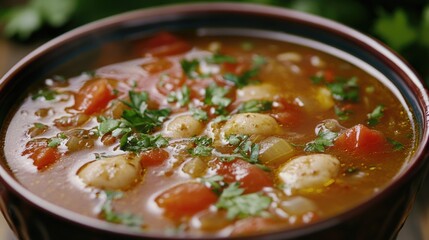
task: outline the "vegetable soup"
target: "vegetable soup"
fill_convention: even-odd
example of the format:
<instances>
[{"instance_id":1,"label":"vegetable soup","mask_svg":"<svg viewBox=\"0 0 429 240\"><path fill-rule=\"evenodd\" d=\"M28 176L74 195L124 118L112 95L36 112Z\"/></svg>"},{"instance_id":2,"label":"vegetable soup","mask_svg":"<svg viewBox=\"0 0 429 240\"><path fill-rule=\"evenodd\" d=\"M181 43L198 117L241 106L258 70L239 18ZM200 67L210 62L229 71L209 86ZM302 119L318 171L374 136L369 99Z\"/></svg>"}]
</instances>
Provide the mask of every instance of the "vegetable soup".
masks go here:
<instances>
[{"instance_id":1,"label":"vegetable soup","mask_svg":"<svg viewBox=\"0 0 429 240\"><path fill-rule=\"evenodd\" d=\"M148 232L163 236L226 236L247 235L295 228L331 217L346 211L370 198L387 185L398 173L417 145L415 129L408 110L386 86L365 71L339 58L311 48L286 42L245 37L177 35L165 31L148 38L137 41L128 56L129 61L109 65L72 77L53 76L33 88L13 116L4 137L5 154L9 165L18 180L31 191L50 202L83 215L130 227L134 231Z\"/></svg>"}]
</instances>

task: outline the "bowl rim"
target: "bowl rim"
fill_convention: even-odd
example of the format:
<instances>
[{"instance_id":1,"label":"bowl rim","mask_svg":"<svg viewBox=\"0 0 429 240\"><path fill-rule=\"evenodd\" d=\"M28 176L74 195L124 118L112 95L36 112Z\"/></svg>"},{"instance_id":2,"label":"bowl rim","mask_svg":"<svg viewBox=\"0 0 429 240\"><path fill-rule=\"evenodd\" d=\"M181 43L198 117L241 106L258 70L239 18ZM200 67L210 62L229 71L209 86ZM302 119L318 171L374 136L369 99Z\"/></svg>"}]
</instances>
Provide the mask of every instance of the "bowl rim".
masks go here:
<instances>
[{"instance_id":1,"label":"bowl rim","mask_svg":"<svg viewBox=\"0 0 429 240\"><path fill-rule=\"evenodd\" d=\"M80 37L111 28L119 28L123 25L134 24L134 22L142 23L146 19L158 16L165 16L171 14L173 18L179 16L206 13L232 13L252 15L259 15L291 21L313 26L324 31L333 33L363 48L373 55L380 59L404 79L408 79L407 86L416 96L423 113L422 130L421 140L415 154L410 161L410 166L400 174L396 175L395 179L383 189L375 195L353 208L324 220L293 229L263 234L265 236L288 238L298 237L326 229L354 216L378 202L385 196L412 179L420 171L424 171L425 160L429 155L429 97L421 79L403 58L381 42L358 31L344 25L325 18L280 7L268 6L258 4L217 2L218 3L190 3L170 5L141 9L119 14L84 25L61 35L40 46L14 65L0 80L0 92L5 91L6 84L13 79L15 75L22 71L34 61L48 53ZM114 233L130 237L147 237L161 239L170 238L167 236L144 233L133 233L124 227L93 218L84 216L49 202L38 196L20 184L14 177L1 167L0 172L0 178L13 192L34 206L56 217L93 230L100 230L106 233ZM2 125L3 130L8 126ZM224 238L222 237L215 237L215 239Z\"/></svg>"}]
</instances>

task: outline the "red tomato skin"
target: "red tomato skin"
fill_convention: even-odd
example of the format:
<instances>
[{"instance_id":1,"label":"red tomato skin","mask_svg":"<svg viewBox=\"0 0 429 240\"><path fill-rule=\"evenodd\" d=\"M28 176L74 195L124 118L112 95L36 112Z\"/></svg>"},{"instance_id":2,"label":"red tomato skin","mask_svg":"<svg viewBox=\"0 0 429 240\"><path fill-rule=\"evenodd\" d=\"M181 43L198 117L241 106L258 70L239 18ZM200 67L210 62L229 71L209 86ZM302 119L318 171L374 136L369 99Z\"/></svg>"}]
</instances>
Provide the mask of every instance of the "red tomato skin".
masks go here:
<instances>
[{"instance_id":1,"label":"red tomato skin","mask_svg":"<svg viewBox=\"0 0 429 240\"><path fill-rule=\"evenodd\" d=\"M235 182L237 181L241 183L240 187L245 189L245 193L251 193L261 191L265 187L273 187L273 182L271 178L268 173L256 166L245 161L240 159L235 160L227 163L219 162L218 167L216 171L219 175L223 176L225 181L229 183Z\"/></svg>"},{"instance_id":2,"label":"red tomato skin","mask_svg":"<svg viewBox=\"0 0 429 240\"><path fill-rule=\"evenodd\" d=\"M143 152L140 156L140 162L142 166L143 167L158 166L164 163L169 157L169 153L166 151L162 149L158 148L145 152Z\"/></svg>"},{"instance_id":3,"label":"red tomato skin","mask_svg":"<svg viewBox=\"0 0 429 240\"><path fill-rule=\"evenodd\" d=\"M75 104L74 108L88 115L96 113L106 108L106 107L110 101L116 97L114 95L110 85L106 79L99 79L84 85L75 95Z\"/></svg>"},{"instance_id":4,"label":"red tomato skin","mask_svg":"<svg viewBox=\"0 0 429 240\"><path fill-rule=\"evenodd\" d=\"M370 129L362 124L358 124L342 133L337 138L334 143L333 149L346 152L355 155L367 155L376 153L380 153L384 152L388 150L388 143L382 132L376 130Z\"/></svg>"},{"instance_id":5,"label":"red tomato skin","mask_svg":"<svg viewBox=\"0 0 429 240\"><path fill-rule=\"evenodd\" d=\"M277 108L276 107L271 115L271 116L276 119L278 123L285 127L298 127L302 123L302 119L305 117L303 112L300 108L300 107L294 104L289 102L285 99L284 98L280 98L276 100L279 104Z\"/></svg>"},{"instance_id":6,"label":"red tomato skin","mask_svg":"<svg viewBox=\"0 0 429 240\"><path fill-rule=\"evenodd\" d=\"M60 157L61 156L57 149L56 148L48 147L46 142L31 142L27 143L26 148L22 154L24 155L29 154L29 158L33 160L33 165L36 166L38 170L41 170L56 162Z\"/></svg>"},{"instance_id":7,"label":"red tomato skin","mask_svg":"<svg viewBox=\"0 0 429 240\"><path fill-rule=\"evenodd\" d=\"M140 47L141 54L144 56L148 54L153 56L160 57L168 56L183 53L190 50L191 46L187 42L172 34L168 32L161 32L143 42Z\"/></svg>"},{"instance_id":8,"label":"red tomato skin","mask_svg":"<svg viewBox=\"0 0 429 240\"><path fill-rule=\"evenodd\" d=\"M160 208L164 209L166 216L173 219L179 219L183 217L189 217L201 211L206 209L217 201L217 195L203 184L194 182L188 182L173 187L165 191L156 197L155 201Z\"/></svg>"}]
</instances>

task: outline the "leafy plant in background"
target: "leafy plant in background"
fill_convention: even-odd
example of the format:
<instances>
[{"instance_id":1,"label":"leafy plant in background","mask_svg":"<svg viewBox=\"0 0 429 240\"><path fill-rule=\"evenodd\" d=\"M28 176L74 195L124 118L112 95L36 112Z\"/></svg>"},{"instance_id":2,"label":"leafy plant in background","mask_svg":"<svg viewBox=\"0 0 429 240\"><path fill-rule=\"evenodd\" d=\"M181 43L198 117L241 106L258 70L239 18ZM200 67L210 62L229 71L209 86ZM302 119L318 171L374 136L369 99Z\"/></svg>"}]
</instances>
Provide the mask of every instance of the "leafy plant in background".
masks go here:
<instances>
[{"instance_id":1,"label":"leafy plant in background","mask_svg":"<svg viewBox=\"0 0 429 240\"><path fill-rule=\"evenodd\" d=\"M229 0L229 2L248 2L285 7L318 15L341 22L363 32L371 35L383 41L406 58L425 78L429 84L429 69L426 65L426 59L429 54L429 3L424 0L390 1L386 0L361 1L356 0ZM0 6L0 20L4 25L4 32L7 36L20 41L27 41L37 38L55 35L92 21L115 14L136 9L176 3L203 2L197 0L125 0L121 1L113 0L29 0L20 5L11 0L2 1L9 2L10 6ZM210 0L204 2L216 2Z\"/></svg>"}]
</instances>

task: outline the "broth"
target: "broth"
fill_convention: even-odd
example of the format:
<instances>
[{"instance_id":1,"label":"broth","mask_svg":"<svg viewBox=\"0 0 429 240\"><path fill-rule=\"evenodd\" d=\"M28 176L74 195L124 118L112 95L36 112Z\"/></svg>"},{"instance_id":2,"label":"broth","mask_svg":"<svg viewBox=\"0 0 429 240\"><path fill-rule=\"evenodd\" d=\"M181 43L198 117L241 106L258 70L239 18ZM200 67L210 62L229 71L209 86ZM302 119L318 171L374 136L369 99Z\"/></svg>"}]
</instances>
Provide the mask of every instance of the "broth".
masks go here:
<instances>
[{"instance_id":1,"label":"broth","mask_svg":"<svg viewBox=\"0 0 429 240\"><path fill-rule=\"evenodd\" d=\"M32 90L13 117L5 135L5 152L9 166L23 186L46 200L80 214L162 235L209 236L245 235L294 228L339 214L372 197L395 177L417 145L415 131L407 110L389 89L363 70L338 58L314 49L286 42L244 37L178 36L167 33L161 33L133 43L128 61L106 66L71 78L54 76ZM97 62L110 62L106 51Z\"/></svg>"}]
</instances>

